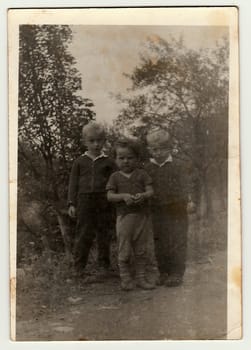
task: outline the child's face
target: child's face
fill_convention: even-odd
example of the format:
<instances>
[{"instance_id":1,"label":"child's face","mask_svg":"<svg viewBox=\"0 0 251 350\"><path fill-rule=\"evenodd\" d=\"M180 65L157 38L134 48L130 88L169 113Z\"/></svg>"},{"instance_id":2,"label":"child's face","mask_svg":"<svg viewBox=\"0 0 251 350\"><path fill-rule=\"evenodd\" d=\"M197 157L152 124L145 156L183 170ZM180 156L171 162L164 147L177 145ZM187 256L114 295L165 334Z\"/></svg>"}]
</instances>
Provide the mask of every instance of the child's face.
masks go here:
<instances>
[{"instance_id":1,"label":"child's face","mask_svg":"<svg viewBox=\"0 0 251 350\"><path fill-rule=\"evenodd\" d=\"M137 167L137 158L136 156L130 149L126 148L118 147L116 151L116 163L119 169L125 173L131 174L130 173Z\"/></svg>"},{"instance_id":2,"label":"child's face","mask_svg":"<svg viewBox=\"0 0 251 350\"><path fill-rule=\"evenodd\" d=\"M148 148L150 153L155 160L161 163L162 162L163 162L167 159L171 152L170 144L166 141L164 142L152 142L148 143Z\"/></svg>"},{"instance_id":3,"label":"child's face","mask_svg":"<svg viewBox=\"0 0 251 350\"><path fill-rule=\"evenodd\" d=\"M86 136L84 142L88 150L88 152L94 156L96 156L100 155L101 152L105 141L102 135L93 132L89 132Z\"/></svg>"}]
</instances>

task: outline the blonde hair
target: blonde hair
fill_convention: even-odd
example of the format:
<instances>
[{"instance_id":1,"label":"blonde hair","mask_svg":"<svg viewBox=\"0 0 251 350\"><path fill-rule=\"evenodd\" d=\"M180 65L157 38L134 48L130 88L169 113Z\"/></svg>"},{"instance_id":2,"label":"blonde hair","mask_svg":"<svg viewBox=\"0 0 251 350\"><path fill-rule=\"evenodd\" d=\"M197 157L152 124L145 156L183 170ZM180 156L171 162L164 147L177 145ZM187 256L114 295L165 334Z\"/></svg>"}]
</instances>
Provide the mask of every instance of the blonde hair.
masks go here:
<instances>
[{"instance_id":1,"label":"blonde hair","mask_svg":"<svg viewBox=\"0 0 251 350\"><path fill-rule=\"evenodd\" d=\"M104 128L99 124L95 122L90 122L82 128L82 135L84 140L86 138L88 134L92 133L96 134L100 136L105 140L106 138L106 134Z\"/></svg>"},{"instance_id":2,"label":"blonde hair","mask_svg":"<svg viewBox=\"0 0 251 350\"><path fill-rule=\"evenodd\" d=\"M168 131L163 129L161 129L157 128L159 129L154 129L148 132L146 136L147 143L166 143L170 142L170 135Z\"/></svg>"}]
</instances>

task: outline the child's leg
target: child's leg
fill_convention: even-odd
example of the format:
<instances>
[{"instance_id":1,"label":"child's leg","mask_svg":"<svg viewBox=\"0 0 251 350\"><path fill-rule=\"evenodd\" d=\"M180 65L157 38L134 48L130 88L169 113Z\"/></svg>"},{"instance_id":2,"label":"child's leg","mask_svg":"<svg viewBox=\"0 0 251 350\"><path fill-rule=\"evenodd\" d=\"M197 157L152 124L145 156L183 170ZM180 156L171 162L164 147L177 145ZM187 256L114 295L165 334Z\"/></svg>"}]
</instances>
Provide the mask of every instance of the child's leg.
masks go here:
<instances>
[{"instance_id":1,"label":"child's leg","mask_svg":"<svg viewBox=\"0 0 251 350\"><path fill-rule=\"evenodd\" d=\"M183 277L185 270L186 261L187 239L188 223L188 219L185 206L177 208L170 208L169 213L170 221L172 225L172 229L169 233L169 254L170 258L169 269L169 275L173 275Z\"/></svg>"},{"instance_id":2,"label":"child's leg","mask_svg":"<svg viewBox=\"0 0 251 350\"><path fill-rule=\"evenodd\" d=\"M85 267L87 262L91 246L95 237L95 233L93 229L93 220L92 211L89 205L89 200L90 200L88 195L84 195L79 198L77 209L77 225L76 229L74 245L73 250L74 262L76 270L81 273Z\"/></svg>"},{"instance_id":3,"label":"child's leg","mask_svg":"<svg viewBox=\"0 0 251 350\"><path fill-rule=\"evenodd\" d=\"M97 235L98 255L98 263L99 267L102 267L106 269L110 266L110 252L111 236L112 236L110 231L108 229L104 228L105 229L98 229L97 231Z\"/></svg>"},{"instance_id":4,"label":"child's leg","mask_svg":"<svg viewBox=\"0 0 251 350\"><path fill-rule=\"evenodd\" d=\"M168 272L168 263L169 255L168 247L169 245L168 240L169 232L170 228L168 214L166 208L159 207L155 207L152 214L153 226L155 241L154 240L155 248L155 252L161 278L163 280Z\"/></svg>"},{"instance_id":5,"label":"child's leg","mask_svg":"<svg viewBox=\"0 0 251 350\"><path fill-rule=\"evenodd\" d=\"M151 234L151 221L149 215L136 214L134 217L134 230L132 240L133 238L133 247L135 255L136 280L137 284L140 288L147 289L153 289L155 284L150 281L147 281L146 277L148 264L149 264L149 255L148 257L149 249L148 251L149 245L149 237ZM152 259L152 264L154 261L153 254Z\"/></svg>"},{"instance_id":6,"label":"child's leg","mask_svg":"<svg viewBox=\"0 0 251 350\"><path fill-rule=\"evenodd\" d=\"M118 263L122 289L128 290L132 289L132 286L130 270L131 245L131 238L133 230L133 223L130 217L130 214L123 216L118 216L116 223L116 230L118 241Z\"/></svg>"},{"instance_id":7,"label":"child's leg","mask_svg":"<svg viewBox=\"0 0 251 350\"><path fill-rule=\"evenodd\" d=\"M160 282L160 274L156 257L155 252L155 247L153 231L152 226L150 221L149 223L148 235L147 240L147 256L148 260L146 268L146 276L147 280L155 284L159 284Z\"/></svg>"},{"instance_id":8,"label":"child's leg","mask_svg":"<svg viewBox=\"0 0 251 350\"><path fill-rule=\"evenodd\" d=\"M100 267L107 269L110 265L110 249L112 234L112 227L111 223L112 221L111 208L109 204L106 199L101 197L97 204L97 213L96 217L97 233L98 256L98 263Z\"/></svg>"},{"instance_id":9,"label":"child's leg","mask_svg":"<svg viewBox=\"0 0 251 350\"><path fill-rule=\"evenodd\" d=\"M188 220L185 206L178 206L173 204L155 210L153 214L153 222L157 240L155 241L156 255L158 261L161 277L164 283L171 286L179 285L182 281L185 268L187 241Z\"/></svg>"}]
</instances>

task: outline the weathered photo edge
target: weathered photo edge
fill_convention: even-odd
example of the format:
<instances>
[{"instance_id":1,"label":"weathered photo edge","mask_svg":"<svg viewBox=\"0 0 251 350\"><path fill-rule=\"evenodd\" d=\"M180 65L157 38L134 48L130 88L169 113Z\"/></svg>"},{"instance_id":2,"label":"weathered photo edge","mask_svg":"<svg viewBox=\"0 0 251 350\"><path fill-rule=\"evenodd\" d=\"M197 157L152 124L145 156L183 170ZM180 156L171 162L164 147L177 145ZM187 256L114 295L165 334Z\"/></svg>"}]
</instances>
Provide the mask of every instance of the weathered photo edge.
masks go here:
<instances>
[{"instance_id":1,"label":"weathered photo edge","mask_svg":"<svg viewBox=\"0 0 251 350\"><path fill-rule=\"evenodd\" d=\"M228 339L240 339L241 335L241 236L240 209L240 190L239 135L239 85L238 38L238 12L235 7L221 9L227 14L224 19L230 28L230 83L229 98L230 102L229 121L229 184L228 191L229 195L228 206L228 237L229 241L228 252ZM46 23L46 17L50 11L30 10L9 10L9 17L8 25L9 37L9 143L10 151L9 174L10 224L10 270L11 306L11 338L15 340L15 327L16 311L15 307L16 297L16 232L17 222L16 218L17 198L17 116L18 94L18 23ZM68 16L73 10L53 10L53 16L47 21L50 23L57 18L57 11L61 12L58 23L64 22L62 18L66 18L66 22L70 23L74 15ZM95 16L95 11L103 11L102 18L106 24L112 23L116 24L111 11L106 16L106 9L102 10L92 10L91 16L87 15L87 21L92 21ZM138 14L140 21L141 25L147 16L142 21L141 11L146 11L141 9ZM96 17L93 24L95 25L101 19ZM160 16L164 16L162 8ZM126 13L127 9L123 9L122 12ZM86 17L81 24L85 24ZM215 19L221 20L220 16ZM64 11L65 17L61 14ZM221 11L220 7L216 11Z\"/></svg>"}]
</instances>

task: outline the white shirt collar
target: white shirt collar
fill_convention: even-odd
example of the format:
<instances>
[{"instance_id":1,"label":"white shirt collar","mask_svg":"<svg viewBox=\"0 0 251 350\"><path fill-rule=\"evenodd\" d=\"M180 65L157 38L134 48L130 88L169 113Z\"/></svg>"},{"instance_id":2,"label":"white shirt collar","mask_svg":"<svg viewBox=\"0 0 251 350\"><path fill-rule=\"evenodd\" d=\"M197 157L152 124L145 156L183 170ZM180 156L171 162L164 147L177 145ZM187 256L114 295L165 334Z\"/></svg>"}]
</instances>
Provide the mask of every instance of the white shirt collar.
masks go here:
<instances>
[{"instance_id":1,"label":"white shirt collar","mask_svg":"<svg viewBox=\"0 0 251 350\"><path fill-rule=\"evenodd\" d=\"M171 154L166 158L166 159L165 161L161 163L157 162L154 158L150 158L150 162L152 162L154 164L159 166L160 167L164 166L166 163L174 161L173 160L173 158Z\"/></svg>"},{"instance_id":2,"label":"white shirt collar","mask_svg":"<svg viewBox=\"0 0 251 350\"><path fill-rule=\"evenodd\" d=\"M105 155L102 151L101 154L96 157L93 157L92 154L91 156L87 150L83 155L86 155L88 157L93 161L95 161L100 158L107 157L109 156Z\"/></svg>"},{"instance_id":3,"label":"white shirt collar","mask_svg":"<svg viewBox=\"0 0 251 350\"><path fill-rule=\"evenodd\" d=\"M124 172L120 170L119 172L124 176L127 178L130 178L132 175L134 171L129 174L128 173L124 173Z\"/></svg>"}]
</instances>

